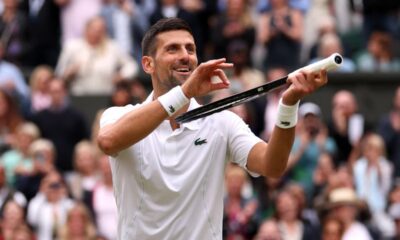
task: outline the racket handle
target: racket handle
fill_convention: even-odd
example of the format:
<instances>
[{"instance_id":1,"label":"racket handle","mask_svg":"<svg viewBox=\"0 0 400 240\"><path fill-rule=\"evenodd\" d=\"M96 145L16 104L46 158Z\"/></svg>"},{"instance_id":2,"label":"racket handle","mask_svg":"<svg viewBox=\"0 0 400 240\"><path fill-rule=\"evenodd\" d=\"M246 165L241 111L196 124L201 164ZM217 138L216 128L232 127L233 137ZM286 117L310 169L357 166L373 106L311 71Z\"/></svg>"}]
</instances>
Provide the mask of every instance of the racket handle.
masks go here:
<instances>
[{"instance_id":1,"label":"racket handle","mask_svg":"<svg viewBox=\"0 0 400 240\"><path fill-rule=\"evenodd\" d=\"M335 53L330 56L326 58L306 66L298 70L304 69L305 70L309 70L316 73L319 73L321 69L325 69L328 71L333 70L339 67L343 62L343 58L340 54L336 53Z\"/></svg>"}]
</instances>

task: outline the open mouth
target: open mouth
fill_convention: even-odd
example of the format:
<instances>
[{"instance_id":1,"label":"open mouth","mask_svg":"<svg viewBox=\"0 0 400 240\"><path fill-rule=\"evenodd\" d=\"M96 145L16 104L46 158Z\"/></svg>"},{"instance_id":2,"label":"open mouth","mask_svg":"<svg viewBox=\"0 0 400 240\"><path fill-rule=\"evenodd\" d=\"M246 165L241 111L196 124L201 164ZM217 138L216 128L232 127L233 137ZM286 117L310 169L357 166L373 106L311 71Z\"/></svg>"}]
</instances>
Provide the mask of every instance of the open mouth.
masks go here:
<instances>
[{"instance_id":1,"label":"open mouth","mask_svg":"<svg viewBox=\"0 0 400 240\"><path fill-rule=\"evenodd\" d=\"M189 67L181 67L179 68L175 68L174 70L179 73L183 73L184 74L192 72L191 71Z\"/></svg>"}]
</instances>

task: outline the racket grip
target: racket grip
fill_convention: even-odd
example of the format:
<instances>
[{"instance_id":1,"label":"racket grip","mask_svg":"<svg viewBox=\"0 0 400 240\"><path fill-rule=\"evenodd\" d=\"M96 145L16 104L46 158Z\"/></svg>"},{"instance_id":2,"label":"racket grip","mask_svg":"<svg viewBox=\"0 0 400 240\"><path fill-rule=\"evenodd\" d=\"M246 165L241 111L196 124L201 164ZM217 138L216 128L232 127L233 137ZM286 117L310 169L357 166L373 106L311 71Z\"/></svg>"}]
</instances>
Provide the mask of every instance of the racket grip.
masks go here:
<instances>
[{"instance_id":1,"label":"racket grip","mask_svg":"<svg viewBox=\"0 0 400 240\"><path fill-rule=\"evenodd\" d=\"M330 56L326 58L306 66L298 70L302 70L302 69L317 73L319 73L321 69L325 69L328 71L333 70L339 67L343 62L343 58L340 54L336 53L335 53Z\"/></svg>"}]
</instances>

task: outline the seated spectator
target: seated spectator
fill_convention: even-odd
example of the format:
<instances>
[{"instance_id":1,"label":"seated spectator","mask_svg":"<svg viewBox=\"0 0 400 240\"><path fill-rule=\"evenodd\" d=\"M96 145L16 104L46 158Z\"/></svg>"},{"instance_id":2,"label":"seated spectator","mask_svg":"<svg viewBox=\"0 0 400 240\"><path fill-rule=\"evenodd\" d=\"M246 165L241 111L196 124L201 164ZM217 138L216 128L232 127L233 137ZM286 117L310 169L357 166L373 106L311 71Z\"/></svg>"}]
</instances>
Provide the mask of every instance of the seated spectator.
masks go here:
<instances>
[{"instance_id":1,"label":"seated spectator","mask_svg":"<svg viewBox=\"0 0 400 240\"><path fill-rule=\"evenodd\" d=\"M16 130L19 125L23 122L23 118L18 108L16 103L11 95L4 90L0 89L0 130L1 128L0 137L0 156L6 151L10 149L13 144L14 144L16 136Z\"/></svg>"},{"instance_id":2,"label":"seated spectator","mask_svg":"<svg viewBox=\"0 0 400 240\"><path fill-rule=\"evenodd\" d=\"M31 74L30 80L31 94L30 98L31 110L34 114L35 113L48 108L51 106L51 96L49 90L49 84L53 76L53 71L51 67L45 65L41 65L36 67Z\"/></svg>"},{"instance_id":3,"label":"seated spectator","mask_svg":"<svg viewBox=\"0 0 400 240\"><path fill-rule=\"evenodd\" d=\"M400 71L400 59L396 58L393 54L393 40L390 34L385 32L379 31L373 31L369 38L367 45L367 49L357 54L358 56L355 57L355 60L358 70L362 71L371 72L393 72Z\"/></svg>"},{"instance_id":4,"label":"seated spectator","mask_svg":"<svg viewBox=\"0 0 400 240\"><path fill-rule=\"evenodd\" d=\"M29 122L25 122L20 125L17 130L16 141L14 149L9 150L1 156L0 161L5 168L6 172L7 182L10 186L15 187L16 185L16 173L17 175L16 169L18 165L22 164L31 165L31 157L29 154L29 147L35 140L39 138L40 134L38 127L34 124Z\"/></svg>"},{"instance_id":5,"label":"seated spectator","mask_svg":"<svg viewBox=\"0 0 400 240\"><path fill-rule=\"evenodd\" d=\"M272 218L265 220L260 226L257 233L257 234L254 239L255 240L283 240L282 236L277 223L275 219Z\"/></svg>"},{"instance_id":6,"label":"seated spectator","mask_svg":"<svg viewBox=\"0 0 400 240\"><path fill-rule=\"evenodd\" d=\"M387 151L388 158L392 163L394 167L394 177L400 179L400 119L400 86L396 88L395 93L390 111L386 114L380 120L378 124L377 133L383 137Z\"/></svg>"},{"instance_id":7,"label":"seated spectator","mask_svg":"<svg viewBox=\"0 0 400 240\"><path fill-rule=\"evenodd\" d=\"M94 240L96 236L96 229L87 207L82 203L75 203L73 207L68 211L65 224L61 225L60 229L58 231L58 240Z\"/></svg>"},{"instance_id":8,"label":"seated spectator","mask_svg":"<svg viewBox=\"0 0 400 240\"><path fill-rule=\"evenodd\" d=\"M48 240L57 239L57 229L66 223L68 211L72 208L74 203L73 200L68 198L66 186L59 172L54 171L49 173L42 179L39 192L37 194L29 203L27 211L27 220L34 228L38 239L43 240Z\"/></svg>"},{"instance_id":9,"label":"seated spectator","mask_svg":"<svg viewBox=\"0 0 400 240\"><path fill-rule=\"evenodd\" d=\"M55 159L56 155L55 148L52 142L46 139L36 139L30 146L28 151L29 157L30 155L29 161L23 162L17 165L16 170L16 189L22 192L27 198L29 200L33 198L39 190L41 179L50 172L55 170Z\"/></svg>"},{"instance_id":10,"label":"seated spectator","mask_svg":"<svg viewBox=\"0 0 400 240\"><path fill-rule=\"evenodd\" d=\"M286 190L282 190L278 195L275 202L276 212L276 217L278 224L279 229L282 235L282 239L316 239L319 234L309 223L300 218L300 213L301 209L300 208L299 203L294 195L290 192Z\"/></svg>"},{"instance_id":11,"label":"seated spectator","mask_svg":"<svg viewBox=\"0 0 400 240\"><path fill-rule=\"evenodd\" d=\"M308 201L310 202L313 191L313 173L316 169L319 157L322 152L328 152L331 154L335 154L337 150L334 140L328 136L328 132L322 118L322 113L318 105L308 102L301 105L299 109L300 123L298 127L298 132L295 139L289 159L288 168L288 178L299 183L304 187Z\"/></svg>"},{"instance_id":12,"label":"seated spectator","mask_svg":"<svg viewBox=\"0 0 400 240\"><path fill-rule=\"evenodd\" d=\"M4 60L4 53L5 49L2 43L0 43L0 88L4 90L10 94L17 97L21 105L25 107L29 101L29 97L30 91L29 87L27 84L23 74L21 70L14 64Z\"/></svg>"},{"instance_id":13,"label":"seated spectator","mask_svg":"<svg viewBox=\"0 0 400 240\"><path fill-rule=\"evenodd\" d=\"M319 39L318 50L318 56L310 60L309 64L311 64L328 57L335 53L338 53L343 55L343 49L341 41L339 37L334 33L329 33L324 35ZM346 58L345 56L341 56L343 57L343 63L334 71L339 72L346 72L348 73L353 72L357 69L352 59Z\"/></svg>"},{"instance_id":14,"label":"seated spectator","mask_svg":"<svg viewBox=\"0 0 400 240\"><path fill-rule=\"evenodd\" d=\"M388 210L389 216L393 219L395 226L395 231L394 236L389 240L395 240L400 239L400 203L396 203L396 204L391 205Z\"/></svg>"},{"instance_id":15,"label":"seated spectator","mask_svg":"<svg viewBox=\"0 0 400 240\"><path fill-rule=\"evenodd\" d=\"M105 23L103 18L99 17L94 17L87 23L84 37L69 41L63 48L56 69L57 75L66 80L71 85L71 93L78 96L87 95L93 95L110 94L115 84L123 80L132 80L136 75L138 71L138 66L134 59L127 53L125 53L111 40L107 36Z\"/></svg>"},{"instance_id":16,"label":"seated spectator","mask_svg":"<svg viewBox=\"0 0 400 240\"><path fill-rule=\"evenodd\" d=\"M257 201L253 196L245 197L242 195L246 182L248 181L246 171L235 165L229 165L226 171L225 177L226 189L226 196L224 202L224 218L223 223L224 227L223 234L224 238L229 239L241 238L246 239L251 239L256 233L258 226L258 221L256 212L258 205Z\"/></svg>"},{"instance_id":17,"label":"seated spectator","mask_svg":"<svg viewBox=\"0 0 400 240\"><path fill-rule=\"evenodd\" d=\"M336 170L334 164L333 157L330 153L326 152L322 152L319 157L318 162L318 164L313 174L313 198L314 198L322 193L328 184L330 178L334 175Z\"/></svg>"},{"instance_id":18,"label":"seated spectator","mask_svg":"<svg viewBox=\"0 0 400 240\"><path fill-rule=\"evenodd\" d=\"M344 225L338 218L334 217L327 217L327 218L323 220L322 227L322 231L321 240L342 240L342 239L344 232Z\"/></svg>"},{"instance_id":19,"label":"seated spectator","mask_svg":"<svg viewBox=\"0 0 400 240\"><path fill-rule=\"evenodd\" d=\"M22 193L17 191L12 188L9 187L6 182L5 170L3 166L1 164L0 167L0 217L2 214L6 203L11 200L15 202L23 208L27 207L27 200L25 196Z\"/></svg>"},{"instance_id":20,"label":"seated spectator","mask_svg":"<svg viewBox=\"0 0 400 240\"><path fill-rule=\"evenodd\" d=\"M24 207L20 206L16 201L10 200L9 201L5 203L3 212L0 221L0 237L5 240L12 239L13 239L15 233L20 226L26 224L25 219Z\"/></svg>"},{"instance_id":21,"label":"seated spectator","mask_svg":"<svg viewBox=\"0 0 400 240\"><path fill-rule=\"evenodd\" d=\"M108 157L109 156L103 155L99 157L99 166L101 175L101 179L96 185L93 190L93 196L92 200L94 213L95 217L95 221L98 229L98 233L108 239L117 239L118 231L118 210L117 208L113 190L111 169Z\"/></svg>"},{"instance_id":22,"label":"seated spectator","mask_svg":"<svg viewBox=\"0 0 400 240\"><path fill-rule=\"evenodd\" d=\"M99 154L98 150L95 145L91 142L87 140L83 140L76 145L74 151L74 167L75 171L68 175L66 179L67 184L71 193L72 197L76 200L82 201L91 211L93 206L92 198L93 190L100 178L98 164L98 158Z\"/></svg>"},{"instance_id":23,"label":"seated spectator","mask_svg":"<svg viewBox=\"0 0 400 240\"><path fill-rule=\"evenodd\" d=\"M359 198L365 200L373 214L382 212L386 209L387 197L392 184L392 174L393 168L385 156L385 147L383 139L378 134L369 134L363 141L362 153L361 158L356 161L353 167L356 191Z\"/></svg>"},{"instance_id":24,"label":"seated spectator","mask_svg":"<svg viewBox=\"0 0 400 240\"><path fill-rule=\"evenodd\" d=\"M332 216L335 217L344 224L344 232L342 240L350 240L354 239L361 240L373 240L369 232L367 226L357 220L357 216L362 207L362 203L357 197L356 192L351 188L338 188L333 190L329 193L328 198L327 206L329 210L328 216Z\"/></svg>"}]
</instances>

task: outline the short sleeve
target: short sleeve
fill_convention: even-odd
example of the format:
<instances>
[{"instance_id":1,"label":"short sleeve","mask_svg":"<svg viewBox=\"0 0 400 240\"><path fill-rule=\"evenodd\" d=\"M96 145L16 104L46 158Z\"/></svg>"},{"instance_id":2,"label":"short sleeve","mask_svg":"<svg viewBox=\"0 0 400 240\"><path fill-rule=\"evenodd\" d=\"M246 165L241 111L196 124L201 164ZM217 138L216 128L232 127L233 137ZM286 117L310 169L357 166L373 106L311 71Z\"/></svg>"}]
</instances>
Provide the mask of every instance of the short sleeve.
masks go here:
<instances>
[{"instance_id":1,"label":"short sleeve","mask_svg":"<svg viewBox=\"0 0 400 240\"><path fill-rule=\"evenodd\" d=\"M106 125L114 123L119 119L126 114L139 106L141 104L136 104L138 105L127 105L123 107L111 107L105 110L102 115L100 119L100 128L104 127Z\"/></svg>"},{"instance_id":2,"label":"short sleeve","mask_svg":"<svg viewBox=\"0 0 400 240\"><path fill-rule=\"evenodd\" d=\"M248 171L250 175L254 177L258 177L260 175L252 172L247 169L247 161L250 151L254 146L255 144L264 141L258 137L251 131L249 127L240 117L233 113L229 117L230 121L229 122L230 126L227 126L228 132L228 144L229 154L231 161L237 164Z\"/></svg>"}]
</instances>

